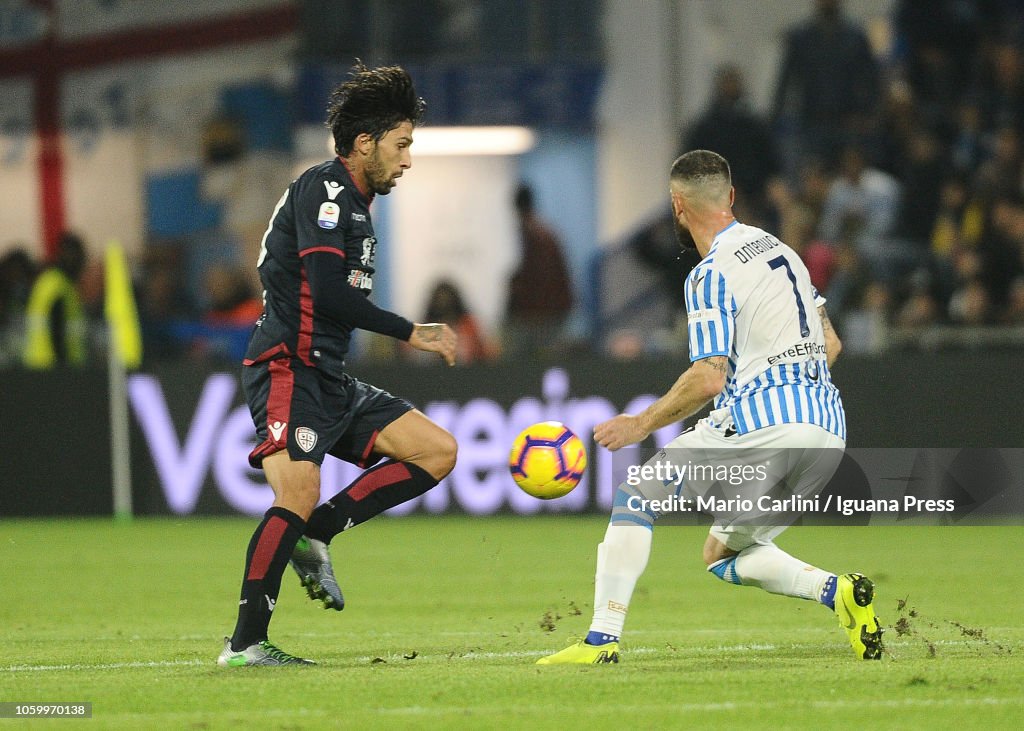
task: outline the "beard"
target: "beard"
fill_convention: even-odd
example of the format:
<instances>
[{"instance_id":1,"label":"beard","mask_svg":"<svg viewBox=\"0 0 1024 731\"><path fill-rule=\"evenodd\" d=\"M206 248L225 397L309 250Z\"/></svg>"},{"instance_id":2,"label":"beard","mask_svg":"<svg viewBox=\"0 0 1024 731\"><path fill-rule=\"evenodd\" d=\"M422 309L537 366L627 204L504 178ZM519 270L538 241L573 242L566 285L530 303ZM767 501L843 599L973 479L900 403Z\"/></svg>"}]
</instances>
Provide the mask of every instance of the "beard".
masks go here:
<instances>
[{"instance_id":1,"label":"beard","mask_svg":"<svg viewBox=\"0 0 1024 731\"><path fill-rule=\"evenodd\" d=\"M387 195L395 185L394 179L388 176L380 159L379 150L375 149L373 153L367 161L365 167L366 175L371 191L376 194L383 195Z\"/></svg>"},{"instance_id":2,"label":"beard","mask_svg":"<svg viewBox=\"0 0 1024 731\"><path fill-rule=\"evenodd\" d=\"M674 216L673 221L676 238L680 248L683 252L696 251L696 244L689 230L682 225L678 219Z\"/></svg>"}]
</instances>

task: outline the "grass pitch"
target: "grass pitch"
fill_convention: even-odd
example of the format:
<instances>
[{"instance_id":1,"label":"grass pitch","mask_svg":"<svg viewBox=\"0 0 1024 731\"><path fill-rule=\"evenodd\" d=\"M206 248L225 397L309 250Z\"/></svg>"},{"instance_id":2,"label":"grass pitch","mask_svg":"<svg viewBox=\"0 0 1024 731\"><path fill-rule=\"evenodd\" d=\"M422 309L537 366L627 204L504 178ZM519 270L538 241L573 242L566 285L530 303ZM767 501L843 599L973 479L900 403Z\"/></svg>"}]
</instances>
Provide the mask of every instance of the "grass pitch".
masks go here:
<instances>
[{"instance_id":1,"label":"grass pitch","mask_svg":"<svg viewBox=\"0 0 1024 731\"><path fill-rule=\"evenodd\" d=\"M214 661L233 625L245 547L256 521L239 519L138 520L125 526L94 520L0 521L0 701L92 701L90 728L514 728L1010 728L1024 719L1024 629L1020 616L1021 557L1024 533L1020 528L917 527L793 528L778 540L783 549L826 569L863 571L877 581L876 609L887 626L887 657L881 662L856 661L832 614L818 605L724 584L705 573L699 558L704 530L664 526L656 531L652 559L633 599L619 666L536 668L534 661L586 631L591 613L594 556L606 519L557 517L483 519L417 517L373 522L337 538L331 552L349 606L339 614L310 603L289 568L271 627L271 639L288 651L320 661L318 668L218 669ZM0 721L0 725L39 727L75 721Z\"/></svg>"}]
</instances>

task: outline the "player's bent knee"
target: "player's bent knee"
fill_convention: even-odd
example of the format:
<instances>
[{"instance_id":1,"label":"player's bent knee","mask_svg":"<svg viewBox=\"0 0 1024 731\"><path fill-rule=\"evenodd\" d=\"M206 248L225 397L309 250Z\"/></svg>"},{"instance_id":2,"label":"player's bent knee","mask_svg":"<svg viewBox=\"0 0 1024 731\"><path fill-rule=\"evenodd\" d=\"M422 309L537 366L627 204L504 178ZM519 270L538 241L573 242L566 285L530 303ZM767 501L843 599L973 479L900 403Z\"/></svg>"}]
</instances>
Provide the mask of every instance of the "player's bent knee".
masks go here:
<instances>
[{"instance_id":1,"label":"player's bent knee","mask_svg":"<svg viewBox=\"0 0 1024 731\"><path fill-rule=\"evenodd\" d=\"M289 492L297 499L307 503L313 506L318 502L320 493L319 481L314 482L303 482L292 486Z\"/></svg>"},{"instance_id":2,"label":"player's bent knee","mask_svg":"<svg viewBox=\"0 0 1024 731\"><path fill-rule=\"evenodd\" d=\"M292 485L287 488L276 491L275 505L286 508L307 521L318 503L320 495L319 482L315 485L303 484Z\"/></svg>"},{"instance_id":3,"label":"player's bent knee","mask_svg":"<svg viewBox=\"0 0 1024 731\"><path fill-rule=\"evenodd\" d=\"M455 466L457 458L458 445L453 435L443 428L438 427L435 433L426 456L426 464L422 467L438 480L449 474Z\"/></svg>"},{"instance_id":4,"label":"player's bent knee","mask_svg":"<svg viewBox=\"0 0 1024 731\"><path fill-rule=\"evenodd\" d=\"M651 501L645 500L636 487L623 483L618 486L614 495L610 525L634 525L644 527L651 531L660 514L651 507Z\"/></svg>"},{"instance_id":5,"label":"player's bent knee","mask_svg":"<svg viewBox=\"0 0 1024 731\"><path fill-rule=\"evenodd\" d=\"M316 463L305 461L293 461L285 450L264 458L263 466L267 479L275 493L275 505L282 506L306 519L320 499L320 468Z\"/></svg>"},{"instance_id":6,"label":"player's bent knee","mask_svg":"<svg viewBox=\"0 0 1024 731\"><path fill-rule=\"evenodd\" d=\"M709 536L703 547L703 560L706 566L710 566L720 560L737 554L737 552L726 547L722 542L711 536Z\"/></svg>"}]
</instances>

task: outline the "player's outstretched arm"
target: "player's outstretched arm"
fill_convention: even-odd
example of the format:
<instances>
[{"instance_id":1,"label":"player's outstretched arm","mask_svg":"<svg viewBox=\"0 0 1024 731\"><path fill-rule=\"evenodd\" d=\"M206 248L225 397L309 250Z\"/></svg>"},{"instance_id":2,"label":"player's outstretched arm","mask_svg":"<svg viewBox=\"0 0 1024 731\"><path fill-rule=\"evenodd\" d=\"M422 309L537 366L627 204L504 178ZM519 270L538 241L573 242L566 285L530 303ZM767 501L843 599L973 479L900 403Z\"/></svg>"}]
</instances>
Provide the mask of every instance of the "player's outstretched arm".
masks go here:
<instances>
[{"instance_id":1,"label":"player's outstretched arm","mask_svg":"<svg viewBox=\"0 0 1024 731\"><path fill-rule=\"evenodd\" d=\"M621 414L596 426L594 432L596 442L612 451L643 440L652 432L693 414L712 398L720 393L725 384L728 365L726 356L712 356L697 361L683 373L667 393L638 415Z\"/></svg>"},{"instance_id":2,"label":"player's outstretched arm","mask_svg":"<svg viewBox=\"0 0 1024 731\"><path fill-rule=\"evenodd\" d=\"M827 363L830 368L838 357L842 348L842 344L832 325L827 313L824 305L818 306L818 312L821 319L825 339Z\"/></svg>"},{"instance_id":3,"label":"player's outstretched arm","mask_svg":"<svg viewBox=\"0 0 1024 731\"><path fill-rule=\"evenodd\" d=\"M409 345L419 350L438 353L450 367L456 362L456 351L457 337L452 329L447 324L439 323L429 323L427 324L414 324L412 333L408 340Z\"/></svg>"},{"instance_id":4,"label":"player's outstretched arm","mask_svg":"<svg viewBox=\"0 0 1024 731\"><path fill-rule=\"evenodd\" d=\"M348 281L349 272L342 257L336 253L317 250L304 256L303 263L306 270L314 311L318 315L354 329L358 328L408 341L414 328L414 324L398 314L379 308L369 300L367 293L350 285Z\"/></svg>"},{"instance_id":5,"label":"player's outstretched arm","mask_svg":"<svg viewBox=\"0 0 1024 731\"><path fill-rule=\"evenodd\" d=\"M448 325L439 323L416 324L392 312L376 307L368 298L366 293L348 284L348 271L343 258L333 252L323 251L313 251L303 258L312 297L314 311L341 324L390 336L405 341L418 350L438 353L450 367L455 364L457 336Z\"/></svg>"}]
</instances>

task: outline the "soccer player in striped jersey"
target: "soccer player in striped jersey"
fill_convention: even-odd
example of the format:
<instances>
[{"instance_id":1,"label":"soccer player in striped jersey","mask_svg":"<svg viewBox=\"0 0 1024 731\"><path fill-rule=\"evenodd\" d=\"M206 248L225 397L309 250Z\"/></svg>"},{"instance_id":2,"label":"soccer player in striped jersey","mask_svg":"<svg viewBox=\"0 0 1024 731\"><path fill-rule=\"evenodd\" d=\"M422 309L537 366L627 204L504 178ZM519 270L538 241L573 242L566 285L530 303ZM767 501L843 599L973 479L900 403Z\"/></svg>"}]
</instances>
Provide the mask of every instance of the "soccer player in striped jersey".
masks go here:
<instances>
[{"instance_id":1,"label":"soccer player in striped jersey","mask_svg":"<svg viewBox=\"0 0 1024 731\"><path fill-rule=\"evenodd\" d=\"M691 366L665 394L640 414L621 414L595 427L595 440L612 451L641 441L656 430L693 414L713 398L711 414L670 442L654 460L674 451L686 455L726 454L769 462L774 454L785 473L774 475L801 496L819 491L835 471L845 446L846 428L842 400L829 372L842 346L799 255L774 236L736 220L731 212L735 194L727 161L715 152L696 149L676 159L670 174L671 202L681 246L695 246L703 258L685 280ZM881 629L873 609L874 584L860 573L838 575L804 563L778 548L773 541L786 526L752 524L760 521L722 520L717 515L702 552L711 574L731 584L755 586L770 592L819 602L835 612L858 658L881 658ZM635 584L647 565L657 511L650 504L678 496L684 487L667 479L618 486L610 523L598 551L593 622L586 638L541 660L537 664L617 662L619 640Z\"/></svg>"}]
</instances>

